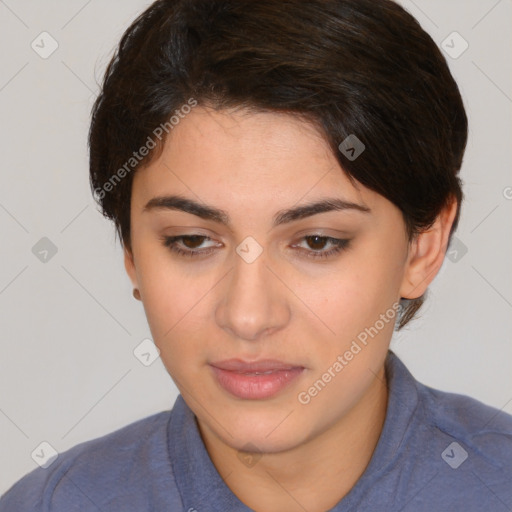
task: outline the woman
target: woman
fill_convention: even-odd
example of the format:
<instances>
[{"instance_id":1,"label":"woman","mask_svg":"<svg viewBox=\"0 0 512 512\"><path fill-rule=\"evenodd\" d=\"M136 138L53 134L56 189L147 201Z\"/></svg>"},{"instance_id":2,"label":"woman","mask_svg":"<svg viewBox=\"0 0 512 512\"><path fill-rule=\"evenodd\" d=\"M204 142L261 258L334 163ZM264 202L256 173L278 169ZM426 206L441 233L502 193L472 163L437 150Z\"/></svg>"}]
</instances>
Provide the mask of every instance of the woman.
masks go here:
<instances>
[{"instance_id":1,"label":"woman","mask_svg":"<svg viewBox=\"0 0 512 512\"><path fill-rule=\"evenodd\" d=\"M459 175L467 138L467 120L459 90L438 47L407 12L390 0L259 0L160 0L151 5L125 33L105 75L102 91L94 107L90 132L90 174L92 188L105 216L113 220L124 248L126 268L136 296L143 304L156 347L180 394L173 408L61 453L53 463L24 477L0 500L0 511L139 510L231 511L472 510L512 505L510 486L512 418L473 399L431 389L417 382L389 347L394 329L403 327L413 317L440 268L460 213L462 193Z\"/></svg>"}]
</instances>

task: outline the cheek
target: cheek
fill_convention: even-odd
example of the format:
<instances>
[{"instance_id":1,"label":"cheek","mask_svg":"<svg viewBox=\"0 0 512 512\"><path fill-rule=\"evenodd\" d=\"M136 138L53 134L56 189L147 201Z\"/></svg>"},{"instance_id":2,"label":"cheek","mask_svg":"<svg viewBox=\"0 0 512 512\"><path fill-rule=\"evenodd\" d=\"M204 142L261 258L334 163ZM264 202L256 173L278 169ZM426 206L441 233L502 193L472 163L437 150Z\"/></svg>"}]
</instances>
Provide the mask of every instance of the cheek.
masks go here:
<instances>
[{"instance_id":1,"label":"cheek","mask_svg":"<svg viewBox=\"0 0 512 512\"><path fill-rule=\"evenodd\" d=\"M308 352L313 355L315 378L318 378L332 366L340 355L347 353L347 365L330 388L332 392L343 393L338 386L345 387L349 381L355 386L362 374L369 378L371 374L368 370L385 357L393 331L397 315L396 304L401 277L401 267L397 263L396 254L390 253L377 257L380 253L376 248L367 252L368 256L347 258L335 271L317 280L302 281L300 295L307 298L307 304L318 316L321 321L305 320L302 326L310 345ZM331 393L325 393L319 404L328 399ZM360 382L363 388L366 383Z\"/></svg>"},{"instance_id":2,"label":"cheek","mask_svg":"<svg viewBox=\"0 0 512 512\"><path fill-rule=\"evenodd\" d=\"M147 318L156 342L165 339L171 335L182 320L193 307L197 288L190 287L190 280L184 273L179 271L182 267L175 264L170 257L160 248L149 246L138 254L139 285L143 299L143 303Z\"/></svg>"},{"instance_id":3,"label":"cheek","mask_svg":"<svg viewBox=\"0 0 512 512\"><path fill-rule=\"evenodd\" d=\"M318 322L314 325L306 321L304 326L309 342L308 352L312 358L312 366L310 375L301 391L303 398L310 400L306 406L299 400L302 413L310 416L322 417L325 422L335 421L337 417L356 404L373 380L376 373L385 359L394 328L397 312L392 306L396 299L396 275L390 275L390 267L381 258L380 262L375 261L352 264L302 291L308 299L308 304L314 309L329 328L320 330L325 334L319 335Z\"/></svg>"},{"instance_id":4,"label":"cheek","mask_svg":"<svg viewBox=\"0 0 512 512\"><path fill-rule=\"evenodd\" d=\"M206 270L200 271L198 265L177 263L161 249L154 249L142 254L139 260L139 283L144 300L143 305L153 339L160 351L162 360L168 370L179 375L183 368L183 361L197 362L203 352L213 317L213 305L215 285L222 276ZM193 369L192 364L187 369Z\"/></svg>"},{"instance_id":5,"label":"cheek","mask_svg":"<svg viewBox=\"0 0 512 512\"><path fill-rule=\"evenodd\" d=\"M320 280L303 282L301 289L301 296L306 297L307 303L319 316L336 335L344 339L356 335L357 331L372 323L391 306L396 297L400 281L400 268L393 268L392 261L386 261L382 258L370 258L366 261L358 257L351 260Z\"/></svg>"}]
</instances>

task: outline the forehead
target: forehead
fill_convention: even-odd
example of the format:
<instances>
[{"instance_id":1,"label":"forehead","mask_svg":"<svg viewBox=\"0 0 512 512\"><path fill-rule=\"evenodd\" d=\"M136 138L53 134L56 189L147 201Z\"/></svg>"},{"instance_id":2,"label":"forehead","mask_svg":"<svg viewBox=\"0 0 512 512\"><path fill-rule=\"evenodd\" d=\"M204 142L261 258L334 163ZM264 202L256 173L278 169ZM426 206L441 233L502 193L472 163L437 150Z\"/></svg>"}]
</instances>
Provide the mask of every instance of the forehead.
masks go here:
<instances>
[{"instance_id":1,"label":"forehead","mask_svg":"<svg viewBox=\"0 0 512 512\"><path fill-rule=\"evenodd\" d=\"M178 194L234 211L258 214L265 210L270 215L282 207L301 202L309 202L326 196L335 197L369 206L375 203L377 194L348 179L324 138L314 125L300 118L286 114L253 112L245 110L218 111L198 106L182 119L172 130L166 141L161 155L148 166L137 171L134 178L134 194L138 206L156 196L166 194Z\"/></svg>"}]
</instances>

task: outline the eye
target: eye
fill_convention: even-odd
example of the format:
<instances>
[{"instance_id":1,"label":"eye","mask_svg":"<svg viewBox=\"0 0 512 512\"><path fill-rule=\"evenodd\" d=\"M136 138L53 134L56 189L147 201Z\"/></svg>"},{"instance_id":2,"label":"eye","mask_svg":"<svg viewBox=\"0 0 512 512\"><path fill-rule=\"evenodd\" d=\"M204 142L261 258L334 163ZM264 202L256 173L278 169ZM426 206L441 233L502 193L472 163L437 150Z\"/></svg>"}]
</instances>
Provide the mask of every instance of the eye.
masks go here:
<instances>
[{"instance_id":1,"label":"eye","mask_svg":"<svg viewBox=\"0 0 512 512\"><path fill-rule=\"evenodd\" d=\"M189 235L171 236L166 236L162 237L163 245L180 256L187 256L191 257L198 256L206 256L210 254L215 250L215 246L210 246L206 248L200 249L203 244L208 241L212 241L212 239L204 235L196 234L187 234ZM310 248L300 248L300 252L304 253L305 257L314 258L327 258L340 252L349 247L350 240L346 239L340 239L314 234L304 236L301 240L305 241ZM328 243L333 247L328 250L323 250Z\"/></svg>"},{"instance_id":2,"label":"eye","mask_svg":"<svg viewBox=\"0 0 512 512\"><path fill-rule=\"evenodd\" d=\"M313 250L305 249L305 256L312 258L327 258L341 252L349 246L350 240L346 239L341 239L313 234L311 235L306 235L303 239ZM326 251L322 251L326 244L331 244L332 248Z\"/></svg>"},{"instance_id":3,"label":"eye","mask_svg":"<svg viewBox=\"0 0 512 512\"><path fill-rule=\"evenodd\" d=\"M213 246L205 250L197 250L197 247L202 245L203 242L211 239L205 235L193 234L189 235L173 236L166 236L162 238L164 246L169 248L172 251L182 256L191 256L206 255L213 252ZM182 246L180 246L178 242L181 242Z\"/></svg>"}]
</instances>

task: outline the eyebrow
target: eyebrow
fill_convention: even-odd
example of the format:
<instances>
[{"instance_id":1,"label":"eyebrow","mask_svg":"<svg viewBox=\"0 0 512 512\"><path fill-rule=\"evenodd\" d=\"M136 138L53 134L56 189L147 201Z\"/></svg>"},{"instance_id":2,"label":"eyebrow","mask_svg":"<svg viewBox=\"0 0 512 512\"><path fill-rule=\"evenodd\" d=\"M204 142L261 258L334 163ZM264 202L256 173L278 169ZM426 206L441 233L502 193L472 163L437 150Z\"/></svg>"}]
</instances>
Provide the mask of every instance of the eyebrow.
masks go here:
<instances>
[{"instance_id":1,"label":"eyebrow","mask_svg":"<svg viewBox=\"0 0 512 512\"><path fill-rule=\"evenodd\" d=\"M148 201L143 209L143 213L155 210L177 210L197 216L203 219L219 223L231 228L230 218L228 214L223 210L209 205L203 204L182 196L176 195L167 195L155 197ZM314 202L278 211L273 218L273 227L299 220L318 214L333 211L353 210L365 213L371 213L370 209L363 205L343 200L339 198L324 198Z\"/></svg>"}]
</instances>

